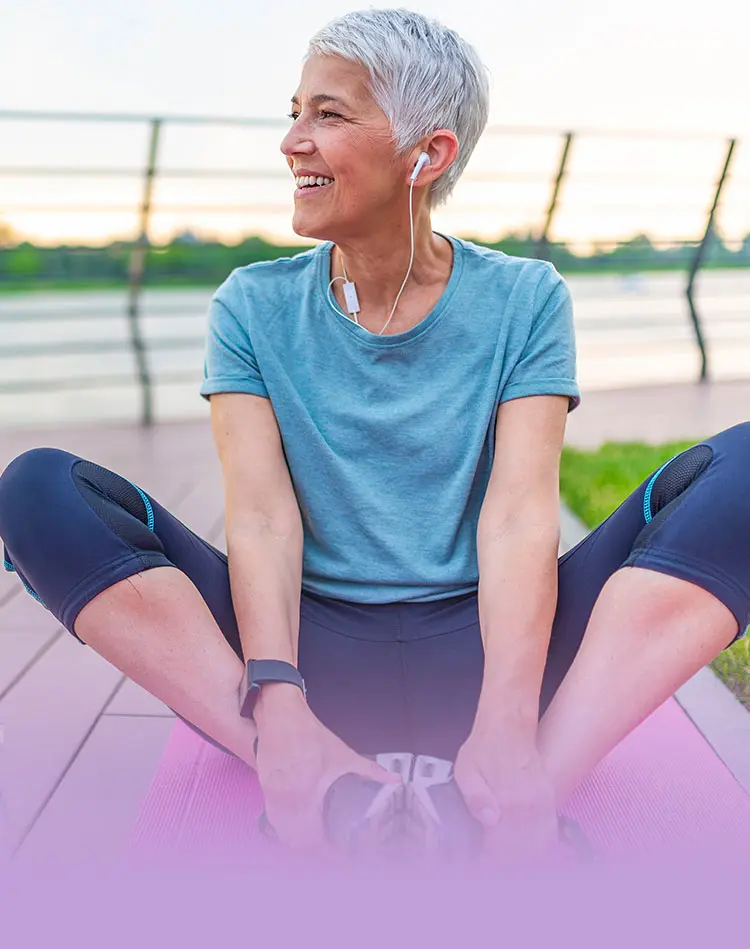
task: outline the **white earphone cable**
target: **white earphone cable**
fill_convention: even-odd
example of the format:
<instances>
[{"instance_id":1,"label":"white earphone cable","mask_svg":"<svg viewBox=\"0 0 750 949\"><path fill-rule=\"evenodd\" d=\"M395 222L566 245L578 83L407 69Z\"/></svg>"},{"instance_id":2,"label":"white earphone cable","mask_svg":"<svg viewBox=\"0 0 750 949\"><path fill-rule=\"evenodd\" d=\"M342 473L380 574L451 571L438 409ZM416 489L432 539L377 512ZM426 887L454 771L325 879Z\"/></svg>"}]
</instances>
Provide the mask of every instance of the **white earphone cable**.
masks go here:
<instances>
[{"instance_id":1,"label":"white earphone cable","mask_svg":"<svg viewBox=\"0 0 750 949\"><path fill-rule=\"evenodd\" d=\"M395 312L399 300L407 281L411 271L413 263L415 246L414 235L413 212L413 190L415 178L413 176L410 183L409 202L410 236L411 249L409 265L404 280L398 293L389 317L382 329L377 334L381 336L389 324Z\"/></svg>"},{"instance_id":2,"label":"white earphone cable","mask_svg":"<svg viewBox=\"0 0 750 949\"><path fill-rule=\"evenodd\" d=\"M354 321L358 326L359 324L356 313L351 316L348 316L335 305L331 296L331 287L336 280L343 280L348 283L346 275L342 276L338 275L333 278L328 284L327 293L328 302L334 310L346 319Z\"/></svg>"}]
</instances>

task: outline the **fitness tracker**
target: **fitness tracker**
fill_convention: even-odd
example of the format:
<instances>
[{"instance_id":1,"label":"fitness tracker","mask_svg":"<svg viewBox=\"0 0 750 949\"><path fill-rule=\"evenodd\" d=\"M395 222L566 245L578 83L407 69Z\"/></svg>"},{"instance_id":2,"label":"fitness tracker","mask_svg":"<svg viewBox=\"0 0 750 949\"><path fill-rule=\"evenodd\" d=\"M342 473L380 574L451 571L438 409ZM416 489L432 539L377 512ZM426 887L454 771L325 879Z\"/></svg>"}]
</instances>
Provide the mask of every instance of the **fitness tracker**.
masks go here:
<instances>
[{"instance_id":1,"label":"fitness tracker","mask_svg":"<svg viewBox=\"0 0 750 949\"><path fill-rule=\"evenodd\" d=\"M285 682L296 685L306 697L306 690L304 681L298 669L293 665L285 661L272 659L263 659L259 660L248 660L246 668L246 674L243 678L240 693L240 716L252 719L254 707L263 685L272 682Z\"/></svg>"}]
</instances>

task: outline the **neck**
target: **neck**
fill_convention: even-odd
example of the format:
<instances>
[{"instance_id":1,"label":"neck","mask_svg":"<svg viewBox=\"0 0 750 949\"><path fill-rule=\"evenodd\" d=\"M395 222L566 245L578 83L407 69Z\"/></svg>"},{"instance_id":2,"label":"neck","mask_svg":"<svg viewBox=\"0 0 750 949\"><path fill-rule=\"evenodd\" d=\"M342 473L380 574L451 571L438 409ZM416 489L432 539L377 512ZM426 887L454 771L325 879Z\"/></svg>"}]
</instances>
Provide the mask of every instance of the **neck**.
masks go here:
<instances>
[{"instance_id":1,"label":"neck","mask_svg":"<svg viewBox=\"0 0 750 949\"><path fill-rule=\"evenodd\" d=\"M407 273L411 250L409 218L395 225L391 222L381 230L361 236L349 236L336 242L332 250L331 276L343 276L345 266L347 278L355 283L362 316L389 314ZM414 257L410 274L394 316L395 321L404 299L420 289L431 286L443 279L453 257L449 243L433 232L428 208L414 209ZM342 281L337 281L334 285L338 297L343 301Z\"/></svg>"}]
</instances>

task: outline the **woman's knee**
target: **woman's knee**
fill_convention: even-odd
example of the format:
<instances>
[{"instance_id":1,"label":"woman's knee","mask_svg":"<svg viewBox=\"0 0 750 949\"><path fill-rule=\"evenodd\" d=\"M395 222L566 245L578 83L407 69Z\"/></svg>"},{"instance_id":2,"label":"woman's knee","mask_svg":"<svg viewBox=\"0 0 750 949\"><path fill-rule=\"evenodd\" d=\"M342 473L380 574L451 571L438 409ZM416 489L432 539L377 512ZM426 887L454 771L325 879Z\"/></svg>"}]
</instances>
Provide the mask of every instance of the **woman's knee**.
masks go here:
<instances>
[{"instance_id":1,"label":"woman's knee","mask_svg":"<svg viewBox=\"0 0 750 949\"><path fill-rule=\"evenodd\" d=\"M11 539L17 527L27 521L26 512L48 508L54 492L52 487L63 475L66 467L69 468L72 455L59 449L46 447L40 447L23 452L11 461L0 476L0 537L8 544L12 543Z\"/></svg>"},{"instance_id":2,"label":"woman's knee","mask_svg":"<svg viewBox=\"0 0 750 949\"><path fill-rule=\"evenodd\" d=\"M46 479L51 473L60 471L60 463L71 458L71 454L63 450L51 447L37 447L25 451L14 458L6 467L0 476L0 485L6 492L9 485L25 484Z\"/></svg>"},{"instance_id":3,"label":"woman's knee","mask_svg":"<svg viewBox=\"0 0 750 949\"><path fill-rule=\"evenodd\" d=\"M0 476L0 488L4 493L11 489L17 491L19 486L25 486L38 485L45 482L50 476L57 477L73 456L64 450L50 447L37 447L26 451L17 456L9 463Z\"/></svg>"}]
</instances>

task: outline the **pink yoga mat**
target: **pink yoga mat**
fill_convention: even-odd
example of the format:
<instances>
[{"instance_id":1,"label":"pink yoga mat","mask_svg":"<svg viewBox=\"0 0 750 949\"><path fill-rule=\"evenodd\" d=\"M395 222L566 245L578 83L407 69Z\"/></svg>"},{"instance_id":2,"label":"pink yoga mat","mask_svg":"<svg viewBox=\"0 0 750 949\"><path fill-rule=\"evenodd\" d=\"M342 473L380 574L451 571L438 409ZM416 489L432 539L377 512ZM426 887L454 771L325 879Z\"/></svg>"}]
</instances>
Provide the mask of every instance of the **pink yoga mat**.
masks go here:
<instances>
[{"instance_id":1,"label":"pink yoga mat","mask_svg":"<svg viewBox=\"0 0 750 949\"><path fill-rule=\"evenodd\" d=\"M703 848L750 852L750 797L706 742L673 698L660 707L600 763L567 802L564 812L578 821L596 850L604 854L637 854L661 848ZM131 843L136 853L243 854L270 846L255 828L263 800L253 772L244 764L216 749L178 720L133 832Z\"/></svg>"}]
</instances>

